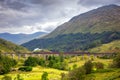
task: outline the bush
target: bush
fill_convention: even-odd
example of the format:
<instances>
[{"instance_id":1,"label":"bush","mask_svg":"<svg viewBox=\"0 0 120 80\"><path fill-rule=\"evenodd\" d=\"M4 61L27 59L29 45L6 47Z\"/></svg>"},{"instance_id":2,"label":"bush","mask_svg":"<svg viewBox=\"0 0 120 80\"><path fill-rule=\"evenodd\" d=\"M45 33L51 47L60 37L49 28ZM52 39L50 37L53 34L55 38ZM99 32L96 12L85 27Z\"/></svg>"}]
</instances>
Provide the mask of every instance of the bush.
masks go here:
<instances>
[{"instance_id":1,"label":"bush","mask_svg":"<svg viewBox=\"0 0 120 80\"><path fill-rule=\"evenodd\" d=\"M120 68L120 54L116 54L118 55L114 58L113 63L113 67Z\"/></svg>"},{"instance_id":2,"label":"bush","mask_svg":"<svg viewBox=\"0 0 120 80\"><path fill-rule=\"evenodd\" d=\"M67 68L66 67L68 64L68 62L64 60L65 59L61 56L56 56L58 57L53 56L49 56L48 59L47 63L48 61L48 65L46 66L53 68L59 69L62 70L66 70Z\"/></svg>"},{"instance_id":3,"label":"bush","mask_svg":"<svg viewBox=\"0 0 120 80\"><path fill-rule=\"evenodd\" d=\"M112 72L115 70L111 69L100 69L92 72L95 73L101 73Z\"/></svg>"},{"instance_id":4,"label":"bush","mask_svg":"<svg viewBox=\"0 0 120 80\"><path fill-rule=\"evenodd\" d=\"M73 67L73 69L77 68L77 64L74 64Z\"/></svg>"},{"instance_id":5,"label":"bush","mask_svg":"<svg viewBox=\"0 0 120 80\"><path fill-rule=\"evenodd\" d=\"M24 66L26 67L21 67L17 70L24 71L32 71L32 67L28 66Z\"/></svg>"},{"instance_id":6,"label":"bush","mask_svg":"<svg viewBox=\"0 0 120 80\"><path fill-rule=\"evenodd\" d=\"M67 79L70 80L84 80L85 79L85 75L86 73L85 69L80 67L81 68L77 68L69 72L68 77Z\"/></svg>"},{"instance_id":7,"label":"bush","mask_svg":"<svg viewBox=\"0 0 120 80\"><path fill-rule=\"evenodd\" d=\"M90 61L85 62L84 67L86 71L86 74L90 74L92 71L93 65L92 61L88 60Z\"/></svg>"},{"instance_id":8,"label":"bush","mask_svg":"<svg viewBox=\"0 0 120 80\"><path fill-rule=\"evenodd\" d=\"M48 73L46 72L44 72L42 76L41 80L48 80L48 79L47 76L48 78Z\"/></svg>"},{"instance_id":9,"label":"bush","mask_svg":"<svg viewBox=\"0 0 120 80\"><path fill-rule=\"evenodd\" d=\"M11 68L17 64L17 62L15 60L5 56L2 56L0 53L0 74L4 74L10 72Z\"/></svg>"},{"instance_id":10,"label":"bush","mask_svg":"<svg viewBox=\"0 0 120 80\"><path fill-rule=\"evenodd\" d=\"M100 62L94 62L94 64L95 68L100 69L104 69L104 64Z\"/></svg>"},{"instance_id":11,"label":"bush","mask_svg":"<svg viewBox=\"0 0 120 80\"><path fill-rule=\"evenodd\" d=\"M38 65L45 66L46 66L45 61L43 58L40 58L38 64Z\"/></svg>"},{"instance_id":12,"label":"bush","mask_svg":"<svg viewBox=\"0 0 120 80\"><path fill-rule=\"evenodd\" d=\"M66 80L65 77L66 79L66 74L65 73L61 73L61 80Z\"/></svg>"},{"instance_id":13,"label":"bush","mask_svg":"<svg viewBox=\"0 0 120 80\"><path fill-rule=\"evenodd\" d=\"M35 57L29 57L27 58L29 59L25 60L24 65L27 66L37 66L38 62L39 64L39 59Z\"/></svg>"}]
</instances>

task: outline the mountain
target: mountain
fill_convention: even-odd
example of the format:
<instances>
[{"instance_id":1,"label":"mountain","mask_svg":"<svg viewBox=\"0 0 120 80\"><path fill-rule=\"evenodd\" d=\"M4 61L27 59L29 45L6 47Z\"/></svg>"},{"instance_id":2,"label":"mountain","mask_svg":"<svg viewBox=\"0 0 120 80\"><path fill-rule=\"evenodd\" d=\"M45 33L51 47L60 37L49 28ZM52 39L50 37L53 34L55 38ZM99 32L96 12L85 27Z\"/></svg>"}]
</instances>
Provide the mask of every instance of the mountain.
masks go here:
<instances>
[{"instance_id":1,"label":"mountain","mask_svg":"<svg viewBox=\"0 0 120 80\"><path fill-rule=\"evenodd\" d=\"M109 53L114 52L112 53L117 52L119 52L120 50L120 40L116 40L109 43L105 44L102 44L102 45L89 50L89 52L96 52L103 53L108 52Z\"/></svg>"},{"instance_id":2,"label":"mountain","mask_svg":"<svg viewBox=\"0 0 120 80\"><path fill-rule=\"evenodd\" d=\"M58 35L64 34L75 33L89 33L87 32L94 33L101 33L105 31L120 31L120 6L114 5L106 5L108 6L104 6L90 11L79 15L74 17L69 21L59 26L58 25L58 29L57 27L53 32L46 36L47 37L49 38L54 37Z\"/></svg>"},{"instance_id":3,"label":"mountain","mask_svg":"<svg viewBox=\"0 0 120 80\"><path fill-rule=\"evenodd\" d=\"M2 38L6 40L10 41L16 44L21 44L29 41L33 39L38 38L48 33L44 32L35 32L37 33L29 34L14 34L6 33L2 33L0 34L0 38Z\"/></svg>"},{"instance_id":4,"label":"mountain","mask_svg":"<svg viewBox=\"0 0 120 80\"><path fill-rule=\"evenodd\" d=\"M31 50L33 50L35 48L43 48L48 49L54 51L66 51L64 52L73 51L88 51L88 50L98 46L101 46L102 44L106 44L116 40L119 40L120 38L120 6L114 5L108 5L90 11L79 15L72 18L72 19L65 23L59 26L52 32L44 37L43 37L39 39L35 39L24 44L21 45Z\"/></svg>"},{"instance_id":5,"label":"mountain","mask_svg":"<svg viewBox=\"0 0 120 80\"><path fill-rule=\"evenodd\" d=\"M23 47L10 42L0 38L0 53L29 53L30 51Z\"/></svg>"}]
</instances>

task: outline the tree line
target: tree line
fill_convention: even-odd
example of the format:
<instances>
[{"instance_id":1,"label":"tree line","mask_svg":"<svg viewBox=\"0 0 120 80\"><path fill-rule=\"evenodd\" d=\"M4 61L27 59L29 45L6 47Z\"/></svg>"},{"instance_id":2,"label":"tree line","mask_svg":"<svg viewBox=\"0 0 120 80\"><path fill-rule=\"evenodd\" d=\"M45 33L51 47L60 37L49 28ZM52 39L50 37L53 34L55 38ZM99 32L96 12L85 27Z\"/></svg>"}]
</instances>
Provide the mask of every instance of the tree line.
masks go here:
<instances>
[{"instance_id":1,"label":"tree line","mask_svg":"<svg viewBox=\"0 0 120 80\"><path fill-rule=\"evenodd\" d=\"M39 39L35 39L29 42L22 45L22 46L26 47L31 50L34 50L36 47L41 48L48 49L52 51L60 51L58 52L62 51L67 52L72 51L87 50L94 47L99 46L102 44L111 42L112 41L120 39L120 32L116 32L106 31L108 32L98 33L80 33L72 34L74 33L68 34L58 35L58 36L53 38Z\"/></svg>"}]
</instances>

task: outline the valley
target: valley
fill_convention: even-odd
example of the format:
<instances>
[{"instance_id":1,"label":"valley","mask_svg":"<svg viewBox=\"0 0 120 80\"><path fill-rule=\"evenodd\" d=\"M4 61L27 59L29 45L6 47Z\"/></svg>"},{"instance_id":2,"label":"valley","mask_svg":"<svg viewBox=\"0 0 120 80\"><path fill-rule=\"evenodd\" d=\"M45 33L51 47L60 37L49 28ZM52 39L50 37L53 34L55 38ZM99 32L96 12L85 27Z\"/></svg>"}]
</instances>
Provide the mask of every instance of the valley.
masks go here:
<instances>
[{"instance_id":1,"label":"valley","mask_svg":"<svg viewBox=\"0 0 120 80\"><path fill-rule=\"evenodd\" d=\"M66 12L62 12L61 7L60 9L62 16L59 15L59 18L63 16L65 17L59 22L56 21L59 20L55 18L58 13L54 14L50 13L51 16L48 15L49 11L54 11L54 9L48 9L55 5L50 5L52 3L45 0L44 1L40 0L41 5L38 1L34 0L30 0L30 3L27 3L29 0L22 2L23 0L16 2L16 0L9 1L7 0L2 0L0 3L0 12L2 7L7 8L13 14L16 9L12 9L15 4L19 5L15 8L21 7L21 10L16 13L18 15L14 15L9 19L5 18L7 21L0 22L0 26L5 24L5 28L0 28L0 32L5 32L0 34L0 80L120 80L120 6L114 4L106 5L99 7L93 9L89 11L75 16L66 22L60 25L59 24L65 21L67 17L70 8L65 8ZM45 5L46 2L49 7L43 7L43 3ZM41 10L46 8L48 12L42 13L46 10ZM17 34L11 34L12 33L21 32L23 33ZM27 5L26 8L22 7L23 5ZM11 21L12 17L15 21ZM20 28L16 27L18 26L23 26ZM28 32L32 34L24 34ZM16 19L20 17L23 19ZM26 9L29 7L28 12ZM26 17L22 16L26 14ZM31 33L35 31L37 33ZM20 14L18 12L22 11ZM6 27L6 23L7 25L9 27ZM55 27L56 29L52 28ZM11 33L4 33L9 32ZM74 10L71 11L74 12ZM14 28L13 25L14 22ZM56 2L59 3L61 2Z\"/></svg>"},{"instance_id":2,"label":"valley","mask_svg":"<svg viewBox=\"0 0 120 80\"><path fill-rule=\"evenodd\" d=\"M33 70L30 72L14 71L11 72L7 74L3 75L0 76L1 79L3 76L8 76L12 77L13 80L16 76L17 78L18 73L21 77L22 78L24 79L22 80L41 80L41 77L44 72L47 72L48 74L48 79L51 80L61 80L61 73L65 73L66 74L70 71L68 70L60 70L52 68L45 67L39 66L33 67ZM91 76L91 75L95 77L95 80L102 80L107 78L108 76L108 79L110 75L111 77L111 75L116 73L120 71L120 69L115 69L117 70L112 69L112 70L110 69L109 75L106 69L108 68L109 64L113 63L112 62L112 59L106 59L94 58L93 62L100 62L104 63L104 66L106 71L102 72L94 72L91 74L87 76ZM67 63L68 61L68 65L67 67L71 70L72 70L75 68L72 66L76 65L76 68L79 67L83 66L86 61L90 59L89 57L85 55L84 58L84 59L80 56L77 57L77 61L76 62L76 57L74 57L66 59ZM23 60L19 60L18 62L18 66L17 64L14 68L18 68L18 67L22 66L23 62ZM106 76L107 73L107 77ZM102 75L102 79L101 78Z\"/></svg>"}]
</instances>

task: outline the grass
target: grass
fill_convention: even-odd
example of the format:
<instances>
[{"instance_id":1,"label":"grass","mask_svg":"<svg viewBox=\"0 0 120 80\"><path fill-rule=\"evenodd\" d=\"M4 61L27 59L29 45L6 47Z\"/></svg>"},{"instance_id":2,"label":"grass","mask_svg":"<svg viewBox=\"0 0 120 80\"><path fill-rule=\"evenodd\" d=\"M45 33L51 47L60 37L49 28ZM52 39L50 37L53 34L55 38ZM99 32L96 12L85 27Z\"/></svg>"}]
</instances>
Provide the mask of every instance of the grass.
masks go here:
<instances>
[{"instance_id":1,"label":"grass","mask_svg":"<svg viewBox=\"0 0 120 80\"><path fill-rule=\"evenodd\" d=\"M89 50L89 52L98 52L100 53L109 52L107 53L111 52L109 53L114 52L119 52L120 50L120 40L116 40L116 41L111 42L107 44L104 44L98 47L96 47L92 49Z\"/></svg>"},{"instance_id":2,"label":"grass","mask_svg":"<svg viewBox=\"0 0 120 80\"><path fill-rule=\"evenodd\" d=\"M80 67L84 65L84 63L92 58L92 56L90 57L86 55L82 56L84 57L80 56L74 57L70 59L68 59L69 65L68 63L68 68L69 66L72 70L73 69L73 65L75 65L76 63L77 67ZM94 57L93 60L93 62L99 62L103 63L105 68L107 68L109 65L110 64L112 63L112 59L102 59Z\"/></svg>"},{"instance_id":3,"label":"grass","mask_svg":"<svg viewBox=\"0 0 120 80\"><path fill-rule=\"evenodd\" d=\"M51 68L47 68L39 66L36 67L35 66L31 72L27 72L15 71L11 72L7 74L6 74L7 76L11 76L13 80L19 73L21 77L25 79L23 80L41 80L41 75L42 77L43 72L47 72L48 74L48 76L49 80L60 80L61 76L61 73L68 73L68 71L60 70ZM68 62L68 68L69 68L73 69L73 65L76 64L78 68L79 67L82 66L85 62L86 61L90 59L92 57L90 57L86 55L82 56L72 57L65 60ZM115 73L116 73L115 77L116 77L120 76L118 75L117 74L118 69L115 70L110 72L105 72L101 73L99 72L95 72L90 75L87 76L91 76L91 75L95 77L95 80L108 80L107 77L109 78L109 77ZM102 62L105 66L106 69L108 66L112 61L112 59L101 59L94 57L93 60L93 62ZM22 64L23 60L21 60L16 67L20 67ZM5 76L5 75L0 75L0 80L1 80L2 77ZM113 77L114 79L114 76Z\"/></svg>"},{"instance_id":4,"label":"grass","mask_svg":"<svg viewBox=\"0 0 120 80\"><path fill-rule=\"evenodd\" d=\"M67 71L64 71L51 68L45 68L37 66L38 67L34 67L33 70L34 71L28 72L23 72L19 71L15 72L12 72L8 74L5 75L10 76L11 76L13 80L19 73L21 77L25 80L41 80L41 74L42 76L43 72L47 72L48 74L48 76L49 80L60 80L61 76L60 77L61 73L67 73ZM3 76L2 74L0 77L0 80Z\"/></svg>"},{"instance_id":5,"label":"grass","mask_svg":"<svg viewBox=\"0 0 120 80\"><path fill-rule=\"evenodd\" d=\"M120 69L112 69L114 70L103 72L102 73L100 72L95 73L89 74L93 76L94 76L95 80L120 80Z\"/></svg>"}]
</instances>

